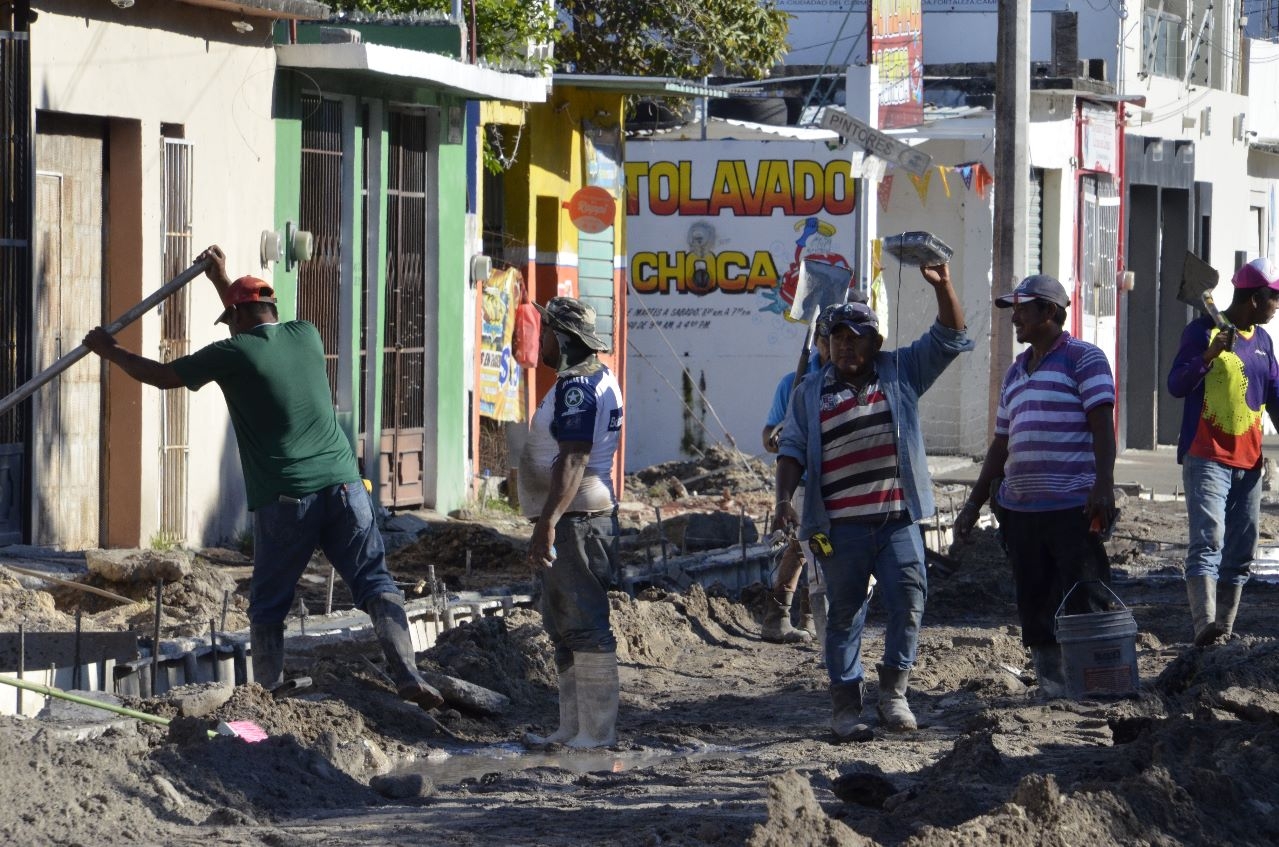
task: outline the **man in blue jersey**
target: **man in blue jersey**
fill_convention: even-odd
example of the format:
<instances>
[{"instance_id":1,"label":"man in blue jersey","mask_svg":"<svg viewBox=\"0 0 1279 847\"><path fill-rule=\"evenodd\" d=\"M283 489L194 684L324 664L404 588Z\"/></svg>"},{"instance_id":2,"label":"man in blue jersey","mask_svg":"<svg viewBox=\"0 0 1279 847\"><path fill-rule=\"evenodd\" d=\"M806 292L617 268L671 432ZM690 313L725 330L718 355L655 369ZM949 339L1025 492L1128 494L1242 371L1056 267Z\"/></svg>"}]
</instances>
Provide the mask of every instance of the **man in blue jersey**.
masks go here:
<instances>
[{"instance_id":1,"label":"man in blue jersey","mask_svg":"<svg viewBox=\"0 0 1279 847\"><path fill-rule=\"evenodd\" d=\"M542 308L541 363L557 370L557 379L534 413L518 470L519 502L526 516L536 521L529 549L529 564L541 578L543 622L555 650L560 699L560 727L548 736L526 736L529 746L561 744L582 749L615 744L619 692L616 641L610 625L608 592L616 576L617 503L611 474L621 435L623 407L620 385L596 354L609 348L595 332L596 310L576 299L556 296Z\"/></svg>"},{"instance_id":2,"label":"man in blue jersey","mask_svg":"<svg viewBox=\"0 0 1279 847\"><path fill-rule=\"evenodd\" d=\"M121 349L100 326L87 335L83 345L139 381L162 389L187 388L195 392L212 381L222 390L235 432L254 529L254 557L249 610L254 681L271 690L284 682L284 621L293 601L296 585L318 546L350 588L355 604L369 615L400 697L430 709L443 703L442 696L419 675L402 596L386 567L383 541L374 519L372 500L361 479L352 446L334 415L321 338L315 326L303 320L279 322L272 288L266 281L250 276L229 280L222 250L214 244L198 258L212 261L206 272L226 307L216 322L227 324L232 337L165 364Z\"/></svg>"},{"instance_id":3,"label":"man in blue jersey","mask_svg":"<svg viewBox=\"0 0 1279 847\"><path fill-rule=\"evenodd\" d=\"M1058 697L1066 695L1060 648L1054 633L1054 615L1064 599L1071 615L1108 609L1106 590L1098 590L1094 581L1110 582L1110 566L1102 539L1114 519L1113 475L1116 447L1113 420L1116 388L1106 356L1098 347L1071 337L1064 327L1069 299L1062 284L1048 275L1033 275L1023 280L1012 293L996 300L997 307L1010 309L1017 341L1030 345L1013 362L1003 380L994 435L974 489L956 519L956 535L967 539L995 481L1002 480L994 494L1001 532L1014 575L1023 644L1031 650L1040 689L1045 696ZM1077 583L1092 583L1072 591Z\"/></svg>"}]
</instances>

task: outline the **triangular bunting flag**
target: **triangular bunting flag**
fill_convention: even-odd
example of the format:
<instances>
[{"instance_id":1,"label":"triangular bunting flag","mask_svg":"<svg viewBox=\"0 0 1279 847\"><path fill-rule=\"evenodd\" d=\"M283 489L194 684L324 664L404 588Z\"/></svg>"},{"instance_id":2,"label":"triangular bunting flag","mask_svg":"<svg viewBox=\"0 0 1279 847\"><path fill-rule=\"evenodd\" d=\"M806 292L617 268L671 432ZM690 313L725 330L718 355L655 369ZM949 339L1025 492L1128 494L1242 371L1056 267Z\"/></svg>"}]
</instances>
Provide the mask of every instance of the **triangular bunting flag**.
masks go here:
<instances>
[{"instance_id":1,"label":"triangular bunting flag","mask_svg":"<svg viewBox=\"0 0 1279 847\"><path fill-rule=\"evenodd\" d=\"M932 174L932 170L928 169L922 176L916 176L914 173L908 174L920 198L922 204L926 204Z\"/></svg>"},{"instance_id":2,"label":"triangular bunting flag","mask_svg":"<svg viewBox=\"0 0 1279 847\"><path fill-rule=\"evenodd\" d=\"M946 197L950 199L951 193L946 174L949 169L945 166L938 165L938 171Z\"/></svg>"},{"instance_id":3,"label":"triangular bunting flag","mask_svg":"<svg viewBox=\"0 0 1279 847\"><path fill-rule=\"evenodd\" d=\"M879 204L882 211L887 212L894 178L894 174L887 174L879 181L877 191Z\"/></svg>"},{"instance_id":4,"label":"triangular bunting flag","mask_svg":"<svg viewBox=\"0 0 1279 847\"><path fill-rule=\"evenodd\" d=\"M959 173L967 190L972 190L973 174L974 168L970 165L960 165L955 168Z\"/></svg>"},{"instance_id":5,"label":"triangular bunting flag","mask_svg":"<svg viewBox=\"0 0 1279 847\"><path fill-rule=\"evenodd\" d=\"M984 200L987 192L994 182L993 176L990 172L984 165L977 163L974 167L976 171L975 177L976 189L980 198Z\"/></svg>"}]
</instances>

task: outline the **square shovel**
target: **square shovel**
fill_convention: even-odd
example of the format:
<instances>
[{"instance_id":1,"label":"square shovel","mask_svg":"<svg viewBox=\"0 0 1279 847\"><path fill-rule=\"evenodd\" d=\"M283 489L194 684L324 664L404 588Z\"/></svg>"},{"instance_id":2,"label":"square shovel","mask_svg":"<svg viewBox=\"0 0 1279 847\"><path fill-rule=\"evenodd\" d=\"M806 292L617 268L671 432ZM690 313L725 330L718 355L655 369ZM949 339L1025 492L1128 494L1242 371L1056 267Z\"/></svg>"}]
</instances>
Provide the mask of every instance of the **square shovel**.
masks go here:
<instances>
[{"instance_id":1,"label":"square shovel","mask_svg":"<svg viewBox=\"0 0 1279 847\"><path fill-rule=\"evenodd\" d=\"M1220 331L1233 331L1234 327L1220 312L1214 303L1212 292L1219 280L1219 274L1213 267L1188 250L1184 262L1180 285L1177 295L1178 301L1199 309L1209 316Z\"/></svg>"}]
</instances>

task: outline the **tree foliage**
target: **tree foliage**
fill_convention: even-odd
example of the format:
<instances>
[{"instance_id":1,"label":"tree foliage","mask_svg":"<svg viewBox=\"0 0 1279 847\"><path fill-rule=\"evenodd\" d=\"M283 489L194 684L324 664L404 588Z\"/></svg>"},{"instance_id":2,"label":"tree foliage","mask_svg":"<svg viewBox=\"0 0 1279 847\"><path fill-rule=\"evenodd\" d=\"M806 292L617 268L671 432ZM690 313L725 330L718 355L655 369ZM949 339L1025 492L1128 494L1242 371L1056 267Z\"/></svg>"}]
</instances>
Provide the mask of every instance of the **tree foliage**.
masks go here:
<instances>
[{"instance_id":1,"label":"tree foliage","mask_svg":"<svg viewBox=\"0 0 1279 847\"><path fill-rule=\"evenodd\" d=\"M580 73L606 73L697 78L714 75L763 78L784 54L789 15L778 9L774 0L559 0L560 18L567 18L570 28L562 34L557 49L557 63Z\"/></svg>"},{"instance_id":2,"label":"tree foliage","mask_svg":"<svg viewBox=\"0 0 1279 847\"><path fill-rule=\"evenodd\" d=\"M712 76L764 77L784 54L789 16L777 8L776 0L561 0L553 4L544 0L476 0L476 30L479 55L490 62L501 63L521 56L527 43L555 42L555 65L579 73L668 76L690 79ZM430 12L449 13L451 0L334 0L336 9L387 13Z\"/></svg>"}]
</instances>

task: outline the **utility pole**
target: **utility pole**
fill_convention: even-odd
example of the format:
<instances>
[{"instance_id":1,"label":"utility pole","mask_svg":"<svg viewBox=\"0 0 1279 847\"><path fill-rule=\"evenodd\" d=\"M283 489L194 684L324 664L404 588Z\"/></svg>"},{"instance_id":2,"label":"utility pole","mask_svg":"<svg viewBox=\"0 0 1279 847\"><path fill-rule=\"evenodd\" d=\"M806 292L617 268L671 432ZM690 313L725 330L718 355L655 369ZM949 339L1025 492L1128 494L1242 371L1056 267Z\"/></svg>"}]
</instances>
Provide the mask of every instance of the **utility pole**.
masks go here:
<instances>
[{"instance_id":1,"label":"utility pole","mask_svg":"<svg viewBox=\"0 0 1279 847\"><path fill-rule=\"evenodd\" d=\"M1029 180L1028 138L1029 110L1029 22L1030 0L999 0L998 13L996 71L992 299L1009 293L1026 271ZM991 351L988 417L988 432L993 433L1002 379L1012 361L1012 331L1006 319L993 314L991 324Z\"/></svg>"}]
</instances>

